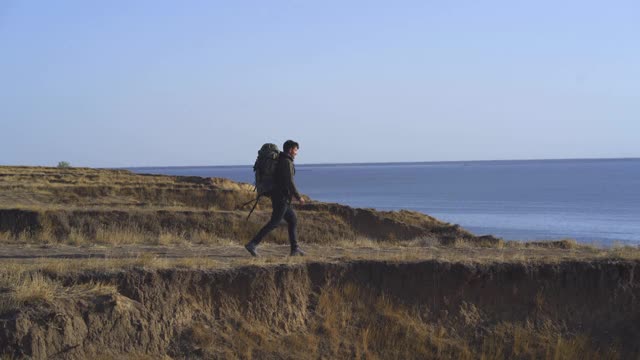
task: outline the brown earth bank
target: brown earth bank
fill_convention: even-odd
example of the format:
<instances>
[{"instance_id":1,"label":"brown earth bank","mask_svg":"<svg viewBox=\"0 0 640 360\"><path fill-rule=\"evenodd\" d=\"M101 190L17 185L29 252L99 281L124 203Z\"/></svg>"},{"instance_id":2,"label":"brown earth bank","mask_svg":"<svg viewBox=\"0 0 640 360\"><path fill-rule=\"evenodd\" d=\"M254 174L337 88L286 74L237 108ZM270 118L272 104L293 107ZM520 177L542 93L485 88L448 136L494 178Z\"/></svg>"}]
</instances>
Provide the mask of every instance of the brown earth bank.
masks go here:
<instances>
[{"instance_id":1,"label":"brown earth bank","mask_svg":"<svg viewBox=\"0 0 640 360\"><path fill-rule=\"evenodd\" d=\"M630 359L640 357L640 262L636 260L563 261L551 264L536 262L451 263L436 260L403 262L375 260L363 260L232 267L225 269L155 269L136 267L111 271L45 272L43 276L65 288L95 289L83 291L67 291L65 296L29 301L16 308L5 307L0 318L0 353L9 358L61 359L112 358L207 358L278 359L387 358L483 358Z\"/></svg>"}]
</instances>

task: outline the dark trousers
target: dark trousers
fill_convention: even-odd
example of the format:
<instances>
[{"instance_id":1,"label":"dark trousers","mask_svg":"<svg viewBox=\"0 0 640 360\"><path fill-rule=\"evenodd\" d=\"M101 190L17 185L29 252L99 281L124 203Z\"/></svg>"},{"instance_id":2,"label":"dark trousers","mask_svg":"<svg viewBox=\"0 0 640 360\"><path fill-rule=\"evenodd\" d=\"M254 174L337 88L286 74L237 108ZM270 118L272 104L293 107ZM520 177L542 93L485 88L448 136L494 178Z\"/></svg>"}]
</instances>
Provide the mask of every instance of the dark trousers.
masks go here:
<instances>
[{"instance_id":1,"label":"dark trousers","mask_svg":"<svg viewBox=\"0 0 640 360\"><path fill-rule=\"evenodd\" d=\"M297 217L295 212L292 208L290 202L286 199L278 198L274 196L271 200L272 204L272 215L270 221L265 225L262 228L250 242L257 246L268 233L277 228L280 223L283 219L287 222L289 239L292 249L297 248L297 236L296 232L297 222Z\"/></svg>"}]
</instances>

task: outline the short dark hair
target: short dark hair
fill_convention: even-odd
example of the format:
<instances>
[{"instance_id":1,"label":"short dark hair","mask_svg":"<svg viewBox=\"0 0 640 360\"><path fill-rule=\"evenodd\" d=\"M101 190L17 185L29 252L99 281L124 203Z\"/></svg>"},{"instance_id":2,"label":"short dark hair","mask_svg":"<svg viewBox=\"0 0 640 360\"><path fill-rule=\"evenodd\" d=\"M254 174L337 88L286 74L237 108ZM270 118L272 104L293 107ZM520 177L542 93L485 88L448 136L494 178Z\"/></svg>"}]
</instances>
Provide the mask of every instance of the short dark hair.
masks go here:
<instances>
[{"instance_id":1,"label":"short dark hair","mask_svg":"<svg viewBox=\"0 0 640 360\"><path fill-rule=\"evenodd\" d=\"M299 144L296 142L292 140L287 140L283 145L283 152L287 153L290 149L294 148L298 148L299 150Z\"/></svg>"}]
</instances>

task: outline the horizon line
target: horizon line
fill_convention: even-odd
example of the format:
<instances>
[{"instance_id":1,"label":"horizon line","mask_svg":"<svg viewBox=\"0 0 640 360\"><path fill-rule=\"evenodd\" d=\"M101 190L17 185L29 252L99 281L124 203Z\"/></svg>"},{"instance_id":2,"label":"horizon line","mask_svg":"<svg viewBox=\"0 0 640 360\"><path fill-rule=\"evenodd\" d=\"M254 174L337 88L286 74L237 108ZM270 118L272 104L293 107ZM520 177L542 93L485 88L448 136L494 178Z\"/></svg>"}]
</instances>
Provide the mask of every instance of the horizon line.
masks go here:
<instances>
[{"instance_id":1,"label":"horizon line","mask_svg":"<svg viewBox=\"0 0 640 360\"><path fill-rule=\"evenodd\" d=\"M304 166L361 166L384 165L407 165L430 164L474 163L499 162L532 162L553 161L557 162L566 161L589 161L608 160L612 161L640 160L640 157L623 157L621 158L571 158L529 159L510 159L488 160L458 160L424 161L375 162L362 162L340 163L301 163L296 165L301 167ZM225 167L229 168L238 167L248 167L253 166L250 164L244 164L240 165L196 165L188 166L184 165L148 166L135 166L113 167L106 167L112 169L140 169L163 168L204 168L217 167L221 168Z\"/></svg>"}]
</instances>

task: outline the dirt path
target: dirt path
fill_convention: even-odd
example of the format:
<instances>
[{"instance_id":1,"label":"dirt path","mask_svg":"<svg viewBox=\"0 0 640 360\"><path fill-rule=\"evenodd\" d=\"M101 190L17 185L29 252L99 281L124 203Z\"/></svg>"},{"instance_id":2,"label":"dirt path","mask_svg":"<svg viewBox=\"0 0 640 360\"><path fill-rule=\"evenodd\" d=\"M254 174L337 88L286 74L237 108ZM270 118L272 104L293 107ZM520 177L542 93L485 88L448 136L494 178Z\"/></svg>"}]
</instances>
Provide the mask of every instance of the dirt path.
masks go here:
<instances>
[{"instance_id":1,"label":"dirt path","mask_svg":"<svg viewBox=\"0 0 640 360\"><path fill-rule=\"evenodd\" d=\"M0 259L26 259L59 258L79 259L90 258L135 258L144 255L151 255L163 258L176 258L205 257L220 260L242 259L251 258L247 251L240 245L208 246L159 246L147 245L101 246L78 247L65 245L5 245L0 248ZM395 255L417 253L427 255L426 249L413 248L409 250L403 247L387 248L360 247L352 248L329 246L308 245L303 247L308 257L319 258L338 258L346 256L353 256L359 253L374 255ZM263 244L258 249L260 258L278 258L287 257L289 253L289 245L281 245Z\"/></svg>"},{"instance_id":2,"label":"dirt path","mask_svg":"<svg viewBox=\"0 0 640 360\"><path fill-rule=\"evenodd\" d=\"M438 246L419 247L385 246L378 247L368 246L335 246L303 245L307 255L305 259L316 261L336 261L360 259L369 259L402 261L429 260L433 259L456 262L510 262L531 261L554 262L566 260L590 260L611 257L611 251L591 248L581 249L515 248L479 248L469 247L457 248ZM0 248L0 264L4 261L34 263L40 260L53 259L134 259L142 257L153 257L169 259L204 258L226 263L246 262L253 259L241 245L200 246L160 246L144 245L98 246L79 247L64 245L27 245L3 244ZM262 264L288 261L289 245L262 244L258 249L260 256L256 261Z\"/></svg>"}]
</instances>

